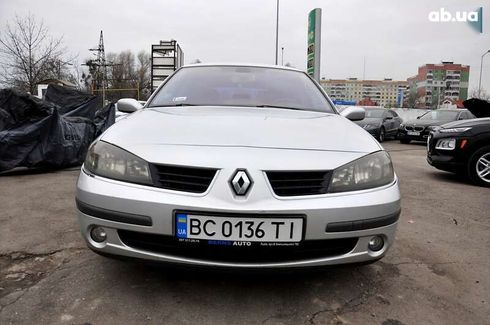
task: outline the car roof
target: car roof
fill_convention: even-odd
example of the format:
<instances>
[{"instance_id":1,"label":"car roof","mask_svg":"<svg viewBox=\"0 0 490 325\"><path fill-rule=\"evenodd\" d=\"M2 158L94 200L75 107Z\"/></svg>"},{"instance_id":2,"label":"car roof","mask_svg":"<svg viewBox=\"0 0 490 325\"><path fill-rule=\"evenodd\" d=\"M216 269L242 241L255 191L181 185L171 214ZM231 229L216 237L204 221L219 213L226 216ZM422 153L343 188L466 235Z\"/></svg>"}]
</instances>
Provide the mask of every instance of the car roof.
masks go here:
<instances>
[{"instance_id":1,"label":"car roof","mask_svg":"<svg viewBox=\"0 0 490 325\"><path fill-rule=\"evenodd\" d=\"M188 64L181 67L183 68L198 67L246 67L267 68L285 70L295 71L304 73L304 71L294 68L285 66L275 65L260 64L244 63L196 63L192 64Z\"/></svg>"}]
</instances>

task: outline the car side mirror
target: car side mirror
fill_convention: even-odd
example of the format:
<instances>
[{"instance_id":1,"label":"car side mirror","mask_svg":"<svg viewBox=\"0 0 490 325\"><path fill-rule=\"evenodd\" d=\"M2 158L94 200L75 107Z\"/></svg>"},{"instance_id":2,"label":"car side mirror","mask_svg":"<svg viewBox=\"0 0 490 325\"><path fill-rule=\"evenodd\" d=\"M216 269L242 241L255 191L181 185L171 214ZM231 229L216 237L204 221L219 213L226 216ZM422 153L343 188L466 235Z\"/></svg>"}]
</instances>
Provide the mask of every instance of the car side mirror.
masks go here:
<instances>
[{"instance_id":1,"label":"car side mirror","mask_svg":"<svg viewBox=\"0 0 490 325\"><path fill-rule=\"evenodd\" d=\"M394 118L392 116L388 116L384 119L388 120L392 120Z\"/></svg>"},{"instance_id":2,"label":"car side mirror","mask_svg":"<svg viewBox=\"0 0 490 325\"><path fill-rule=\"evenodd\" d=\"M121 112L128 113L132 113L142 108L143 106L137 100L130 98L122 98L124 99L119 99L117 102L117 110Z\"/></svg>"},{"instance_id":3,"label":"car side mirror","mask_svg":"<svg viewBox=\"0 0 490 325\"><path fill-rule=\"evenodd\" d=\"M363 120L365 117L366 112L364 108L355 106L351 106L346 108L339 114L346 118L352 121L356 121Z\"/></svg>"}]
</instances>

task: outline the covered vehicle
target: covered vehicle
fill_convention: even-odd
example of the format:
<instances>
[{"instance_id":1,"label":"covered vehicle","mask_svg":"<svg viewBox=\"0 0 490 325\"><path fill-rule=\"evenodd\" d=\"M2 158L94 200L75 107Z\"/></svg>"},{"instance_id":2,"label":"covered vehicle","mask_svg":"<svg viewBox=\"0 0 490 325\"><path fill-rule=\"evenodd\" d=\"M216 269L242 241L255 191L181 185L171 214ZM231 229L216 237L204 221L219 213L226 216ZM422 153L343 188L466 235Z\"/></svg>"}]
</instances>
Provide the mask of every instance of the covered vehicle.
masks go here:
<instances>
[{"instance_id":1,"label":"covered vehicle","mask_svg":"<svg viewBox=\"0 0 490 325\"><path fill-rule=\"evenodd\" d=\"M365 118L360 121L356 121L354 122L363 128L376 138L379 142L383 142L386 138L391 137L393 138L396 137L399 128L402 123L402 119L398 115L396 112L382 108L374 108L364 107L366 111Z\"/></svg>"},{"instance_id":2,"label":"covered vehicle","mask_svg":"<svg viewBox=\"0 0 490 325\"><path fill-rule=\"evenodd\" d=\"M356 107L346 108L341 117L321 88L305 73L299 70L276 66L199 64L180 68L158 88L143 108L123 119L107 130L90 148L78 179L76 198L81 233L90 248L103 255L114 255L187 265L211 266L237 268L271 268L300 267L375 261L383 257L394 240L400 211L400 191L389 155L376 140L346 118L357 120L364 118L364 109Z\"/></svg>"},{"instance_id":3,"label":"covered vehicle","mask_svg":"<svg viewBox=\"0 0 490 325\"><path fill-rule=\"evenodd\" d=\"M453 121L471 119L476 117L466 109L438 109L436 110L430 110L420 116L415 120L409 120L401 124L397 136L401 143L407 144L413 141L421 141L426 142L430 132L442 125Z\"/></svg>"},{"instance_id":4,"label":"covered vehicle","mask_svg":"<svg viewBox=\"0 0 490 325\"><path fill-rule=\"evenodd\" d=\"M464 175L469 177L473 183L483 186L490 187L490 104L485 101L472 99L464 102L465 106L469 108L473 113L481 118L448 123L431 132L428 140L427 151L427 160L429 164L439 169Z\"/></svg>"},{"instance_id":5,"label":"covered vehicle","mask_svg":"<svg viewBox=\"0 0 490 325\"><path fill-rule=\"evenodd\" d=\"M101 109L97 109L96 97L85 93L55 85L50 85L46 93L46 100L42 100L28 94L12 89L6 89L0 90L0 171L4 171L19 167L29 167L60 168L82 164L90 144L97 136L114 123L114 106L110 105Z\"/></svg>"}]
</instances>

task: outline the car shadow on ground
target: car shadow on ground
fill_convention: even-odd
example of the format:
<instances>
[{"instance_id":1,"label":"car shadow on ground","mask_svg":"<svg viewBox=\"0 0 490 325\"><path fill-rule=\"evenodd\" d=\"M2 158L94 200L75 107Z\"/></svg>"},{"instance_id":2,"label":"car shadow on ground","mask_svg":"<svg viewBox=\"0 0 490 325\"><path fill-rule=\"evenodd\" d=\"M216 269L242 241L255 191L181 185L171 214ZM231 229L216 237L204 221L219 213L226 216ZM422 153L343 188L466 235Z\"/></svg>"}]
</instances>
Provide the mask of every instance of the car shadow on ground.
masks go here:
<instances>
[{"instance_id":1,"label":"car shadow on ground","mask_svg":"<svg viewBox=\"0 0 490 325\"><path fill-rule=\"evenodd\" d=\"M73 167L59 168L43 168L45 167L33 168L19 167L9 170L1 172L0 173L0 177L19 176L30 175L47 174L68 171L80 170L81 166L71 166Z\"/></svg>"},{"instance_id":2,"label":"car shadow on ground","mask_svg":"<svg viewBox=\"0 0 490 325\"><path fill-rule=\"evenodd\" d=\"M115 261L96 256L96 260L91 258L91 263L99 263L98 271L103 275L105 287L109 278L115 289L104 294L103 301L113 301L115 293L119 301L130 302L142 299L169 308L174 305L191 319L202 322L203 315L195 311L206 306L211 319L223 312L237 323L281 323L298 324L306 322L313 323L324 323L346 313L352 312L370 303L385 306L393 298L388 295L390 286L400 281L400 272L397 266L381 261L368 265L346 265L327 267L289 270L231 270L178 267L163 264L157 265L127 261ZM230 309L240 311L229 314Z\"/></svg>"},{"instance_id":3,"label":"car shadow on ground","mask_svg":"<svg viewBox=\"0 0 490 325\"><path fill-rule=\"evenodd\" d=\"M436 180L443 181L447 183L452 183L457 184L455 183L473 186L477 186L473 184L472 184L468 178L466 176L443 171L435 170L432 174L432 175Z\"/></svg>"}]
</instances>

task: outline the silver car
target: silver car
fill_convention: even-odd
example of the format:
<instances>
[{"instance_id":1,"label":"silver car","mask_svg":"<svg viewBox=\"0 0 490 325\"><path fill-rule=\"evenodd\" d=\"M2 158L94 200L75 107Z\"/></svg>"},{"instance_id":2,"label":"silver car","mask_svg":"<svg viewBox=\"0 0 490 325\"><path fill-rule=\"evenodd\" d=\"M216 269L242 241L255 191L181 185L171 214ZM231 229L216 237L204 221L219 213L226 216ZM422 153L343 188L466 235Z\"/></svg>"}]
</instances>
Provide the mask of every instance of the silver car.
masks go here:
<instances>
[{"instance_id":1,"label":"silver car","mask_svg":"<svg viewBox=\"0 0 490 325\"><path fill-rule=\"evenodd\" d=\"M365 113L362 108L346 108L340 116L327 95L307 74L298 70L274 66L240 65L200 65L180 68L158 88L142 109L136 111L110 128L91 145L78 180L76 200L82 235L90 249L104 255L112 255L189 265L241 268L288 268L377 261L385 255L394 239L400 211L400 195L398 182L389 155L374 138L349 120L362 120Z\"/></svg>"}]
</instances>

